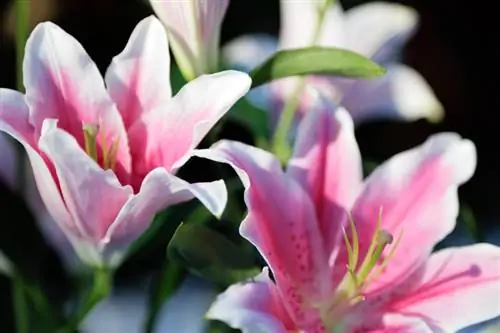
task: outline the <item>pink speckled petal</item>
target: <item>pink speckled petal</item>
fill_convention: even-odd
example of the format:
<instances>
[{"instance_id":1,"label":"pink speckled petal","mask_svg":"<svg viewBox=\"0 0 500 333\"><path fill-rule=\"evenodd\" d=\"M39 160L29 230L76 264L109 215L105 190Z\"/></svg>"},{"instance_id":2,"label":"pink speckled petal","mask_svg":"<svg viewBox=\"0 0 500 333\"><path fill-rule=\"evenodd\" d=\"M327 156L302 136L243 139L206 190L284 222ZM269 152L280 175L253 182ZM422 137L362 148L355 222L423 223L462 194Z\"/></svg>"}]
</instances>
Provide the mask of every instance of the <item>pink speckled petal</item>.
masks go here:
<instances>
[{"instance_id":1,"label":"pink speckled petal","mask_svg":"<svg viewBox=\"0 0 500 333\"><path fill-rule=\"evenodd\" d=\"M117 105L127 129L142 115L157 109L166 109L167 104L171 97L170 74L170 57L167 37L164 28L156 18L151 16L142 20L134 30L123 52L114 58L106 73L106 82L109 93Z\"/></svg>"},{"instance_id":2,"label":"pink speckled petal","mask_svg":"<svg viewBox=\"0 0 500 333\"><path fill-rule=\"evenodd\" d=\"M245 187L245 201L248 208L248 214L240 228L240 234L254 244L270 266L285 303L295 321L309 327L317 322L317 313L309 306L310 302L314 302L324 297L330 289L330 282L328 278L327 255L324 250L323 243L312 203L303 189L292 179L287 178L276 158L266 151L234 141L221 141L209 149L196 152L198 156L229 164L235 169Z\"/></svg>"},{"instance_id":3,"label":"pink speckled petal","mask_svg":"<svg viewBox=\"0 0 500 333\"><path fill-rule=\"evenodd\" d=\"M287 174L297 180L308 193L313 200L315 206L321 232L323 236L327 252L330 253L330 260L333 265L339 244L343 223L346 219L346 210L349 210L361 188L362 182L362 168L360 152L354 136L354 129L352 121L347 111L340 107L336 108L324 100L310 111L300 125L293 155L289 162Z\"/></svg>"},{"instance_id":4,"label":"pink speckled petal","mask_svg":"<svg viewBox=\"0 0 500 333\"><path fill-rule=\"evenodd\" d=\"M361 239L361 251L366 251L377 223L380 210L382 208L382 228L389 232L396 238L402 233L402 237L395 253L383 273L370 287L375 288L396 283L400 278L412 272L426 259L437 242L443 239L455 226L459 208L457 188L471 177L476 167L476 151L473 143L453 133L443 133L432 136L422 145L395 156L376 169L366 181L363 192L357 200L353 209L354 220ZM385 253L391 250L388 246Z\"/></svg>"}]
</instances>

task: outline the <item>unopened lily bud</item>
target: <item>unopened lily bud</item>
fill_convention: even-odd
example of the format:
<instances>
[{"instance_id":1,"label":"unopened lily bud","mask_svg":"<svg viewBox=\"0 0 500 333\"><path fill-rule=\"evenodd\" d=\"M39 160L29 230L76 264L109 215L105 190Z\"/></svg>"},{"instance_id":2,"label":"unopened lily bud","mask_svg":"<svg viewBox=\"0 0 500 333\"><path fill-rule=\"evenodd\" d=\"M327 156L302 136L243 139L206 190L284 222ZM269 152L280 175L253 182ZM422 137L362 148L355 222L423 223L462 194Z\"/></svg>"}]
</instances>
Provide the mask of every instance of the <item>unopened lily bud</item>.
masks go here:
<instances>
[{"instance_id":1,"label":"unopened lily bud","mask_svg":"<svg viewBox=\"0 0 500 333\"><path fill-rule=\"evenodd\" d=\"M220 27L230 0L150 0L151 5L167 30L172 49L178 65L182 73L186 80L190 80L202 74L217 72L219 53Z\"/></svg>"}]
</instances>

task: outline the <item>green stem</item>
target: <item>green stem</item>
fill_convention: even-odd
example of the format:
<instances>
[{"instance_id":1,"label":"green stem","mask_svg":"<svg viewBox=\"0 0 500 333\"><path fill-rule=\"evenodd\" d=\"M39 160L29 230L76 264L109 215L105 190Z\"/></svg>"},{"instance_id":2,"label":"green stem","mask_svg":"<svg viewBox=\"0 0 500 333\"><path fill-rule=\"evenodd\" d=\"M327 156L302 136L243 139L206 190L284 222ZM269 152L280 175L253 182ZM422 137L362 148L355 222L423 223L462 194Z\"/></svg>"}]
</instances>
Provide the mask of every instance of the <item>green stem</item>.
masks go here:
<instances>
[{"instance_id":1,"label":"green stem","mask_svg":"<svg viewBox=\"0 0 500 333\"><path fill-rule=\"evenodd\" d=\"M12 281L13 293L13 307L15 315L15 318L17 333L29 333L29 321L27 304L25 296L23 284L23 280L19 277L15 276Z\"/></svg>"},{"instance_id":2,"label":"green stem","mask_svg":"<svg viewBox=\"0 0 500 333\"><path fill-rule=\"evenodd\" d=\"M17 90L24 93L23 74L23 61L26 41L28 37L29 27L29 10L31 1L25 0L15 0L16 28L15 38L16 46L16 80ZM22 146L18 144L17 163L18 169L17 182L20 193L24 193L25 183L25 153Z\"/></svg>"},{"instance_id":3,"label":"green stem","mask_svg":"<svg viewBox=\"0 0 500 333\"><path fill-rule=\"evenodd\" d=\"M284 165L291 155L291 148L288 141L288 136L290 129L292 126L299 103L301 94L305 86L305 81L302 77L297 83L290 97L286 102L282 110L272 141L272 150Z\"/></svg>"},{"instance_id":4,"label":"green stem","mask_svg":"<svg viewBox=\"0 0 500 333\"><path fill-rule=\"evenodd\" d=\"M79 307L75 315L70 322L69 329L63 332L73 332L77 330L80 325L86 317L96 305L109 295L112 285L112 273L108 269L104 268L96 268L94 272L93 283L90 293L88 293Z\"/></svg>"},{"instance_id":5,"label":"green stem","mask_svg":"<svg viewBox=\"0 0 500 333\"><path fill-rule=\"evenodd\" d=\"M272 150L284 165L286 163L291 155L292 149L289 144L288 136L290 129L293 125L293 121L298 108L301 95L305 87L305 82L304 78L300 78L290 96L290 97L286 102L282 110L275 133L272 140ZM319 9L317 22L310 45L316 45L318 42L321 35L322 27L329 7L334 4L335 0L324 0L323 4Z\"/></svg>"},{"instance_id":6,"label":"green stem","mask_svg":"<svg viewBox=\"0 0 500 333\"><path fill-rule=\"evenodd\" d=\"M161 272L155 281L152 282L152 293L150 294L149 309L144 326L144 333L152 333L155 327L157 317L162 306L173 294L181 282L184 275L184 270L179 264L167 259L165 264Z\"/></svg>"}]
</instances>

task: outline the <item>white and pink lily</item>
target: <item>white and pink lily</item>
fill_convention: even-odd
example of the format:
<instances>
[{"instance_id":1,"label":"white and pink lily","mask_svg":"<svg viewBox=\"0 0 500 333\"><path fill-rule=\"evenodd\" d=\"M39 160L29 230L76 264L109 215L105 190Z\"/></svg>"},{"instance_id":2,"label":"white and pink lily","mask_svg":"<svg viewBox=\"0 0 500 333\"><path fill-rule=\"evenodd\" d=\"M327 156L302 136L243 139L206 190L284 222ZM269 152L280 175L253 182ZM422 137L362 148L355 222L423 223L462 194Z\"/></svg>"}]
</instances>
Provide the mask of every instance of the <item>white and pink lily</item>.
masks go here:
<instances>
[{"instance_id":1,"label":"white and pink lily","mask_svg":"<svg viewBox=\"0 0 500 333\"><path fill-rule=\"evenodd\" d=\"M176 61L185 78L192 79L200 75L214 72L218 70L219 66L220 29L230 0L149 0L155 12L167 29Z\"/></svg>"},{"instance_id":2,"label":"white and pink lily","mask_svg":"<svg viewBox=\"0 0 500 333\"><path fill-rule=\"evenodd\" d=\"M175 176L175 172L190 158L191 152L211 128L250 87L251 81L248 75L233 70L199 77L183 87L177 95L172 97L169 76L170 67L168 42L164 28L156 18L148 17L139 23L133 32L123 52L114 58L103 79L96 66L79 43L55 24L48 22L38 25L28 39L23 67L26 95L7 89L0 89L0 130L9 134L21 143L27 151L38 189L48 211L68 238L83 261L92 265L117 265L122 259L129 244L145 231L156 212L174 204L197 198L215 215L221 214L226 204L227 194L223 181L191 184Z\"/></svg>"},{"instance_id":3,"label":"white and pink lily","mask_svg":"<svg viewBox=\"0 0 500 333\"><path fill-rule=\"evenodd\" d=\"M344 12L338 0L326 13L315 45L326 47L338 47L354 51L368 57L387 68L387 74L379 79L365 80L342 79L320 76L306 76L306 83L320 89L334 101L348 109L356 123L377 119L389 119L411 121L423 118L438 120L443 117L443 108L425 79L414 69L397 61L404 45L414 34L418 22L418 14L412 8L398 4L382 2L374 2L357 6ZM279 49L292 49L311 46L315 29L320 17L318 13L320 8L327 0L311 0L307 1L281 0L281 26L279 42L270 36L262 35L249 35L240 37L226 45L223 50L223 56L230 67L248 71L257 66ZM270 112L271 123L275 125L284 104L296 87L296 78L286 78L257 89L249 94L252 100ZM301 97L296 120L301 119L314 102L309 100L305 93Z\"/></svg>"},{"instance_id":4,"label":"white and pink lily","mask_svg":"<svg viewBox=\"0 0 500 333\"><path fill-rule=\"evenodd\" d=\"M393 333L454 332L462 328L500 315L500 247L484 244L445 249L431 254L435 245L454 229L459 208L457 188L471 177L476 167L476 152L474 144L453 133L435 134L420 146L398 154L380 166L363 182L360 153L355 138L352 117L341 107L335 109L323 102L308 113L299 127L294 154L285 172L276 157L263 150L237 142L223 141L196 154L232 165L244 184L248 214L241 226L240 234L255 245L270 267L272 279L267 269L253 281L234 285L220 295L207 314L208 318L223 321L245 333L264 332L287 333L295 332L316 333Z\"/></svg>"}]
</instances>

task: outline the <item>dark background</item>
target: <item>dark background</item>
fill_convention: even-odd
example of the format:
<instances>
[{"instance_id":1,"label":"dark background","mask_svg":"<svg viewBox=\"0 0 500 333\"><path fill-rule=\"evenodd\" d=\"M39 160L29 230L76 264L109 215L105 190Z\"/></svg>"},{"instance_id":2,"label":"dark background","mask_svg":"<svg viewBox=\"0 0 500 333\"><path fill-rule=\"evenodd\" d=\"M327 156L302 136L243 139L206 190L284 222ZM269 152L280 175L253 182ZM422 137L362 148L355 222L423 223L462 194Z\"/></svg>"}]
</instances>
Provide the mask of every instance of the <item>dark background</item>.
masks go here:
<instances>
[{"instance_id":1,"label":"dark background","mask_svg":"<svg viewBox=\"0 0 500 333\"><path fill-rule=\"evenodd\" d=\"M388 122L371 123L358 128L357 133L361 148L365 157L383 160L400 151L423 142L429 134L441 131L456 131L476 144L479 156L478 168L474 177L460 189L461 200L471 206L479 224L486 232L495 226L500 226L500 164L498 160L497 120L500 70L497 62L500 57L496 32L498 14L494 1L473 2L469 1L410 0L400 2L416 8L422 17L419 31L407 46L404 55L404 61L419 71L426 78L445 107L446 117L441 124L433 125L423 120L409 124ZM121 52L130 34L138 21L152 13L146 0L32 0L32 24L45 20L54 21L81 42L103 73L112 57ZM242 34L260 32L277 34L279 26L279 0L232 0L222 30L222 43ZM0 241L8 241L23 249L22 257L29 261L35 251L39 255L41 239L35 228L31 218L20 200L4 186L0 185ZM0 0L0 87L15 88L15 55L12 34L14 24L10 7L11 0ZM33 267L42 272L42 276L64 289L64 278L58 277L59 263L49 248L42 264L38 263ZM0 298L2 309L2 332L10 332L12 321L9 281L0 277ZM364 1L347 0L341 2L346 9ZM9 233L2 231L9 225ZM194 168L192 172L202 172Z\"/></svg>"}]
</instances>

